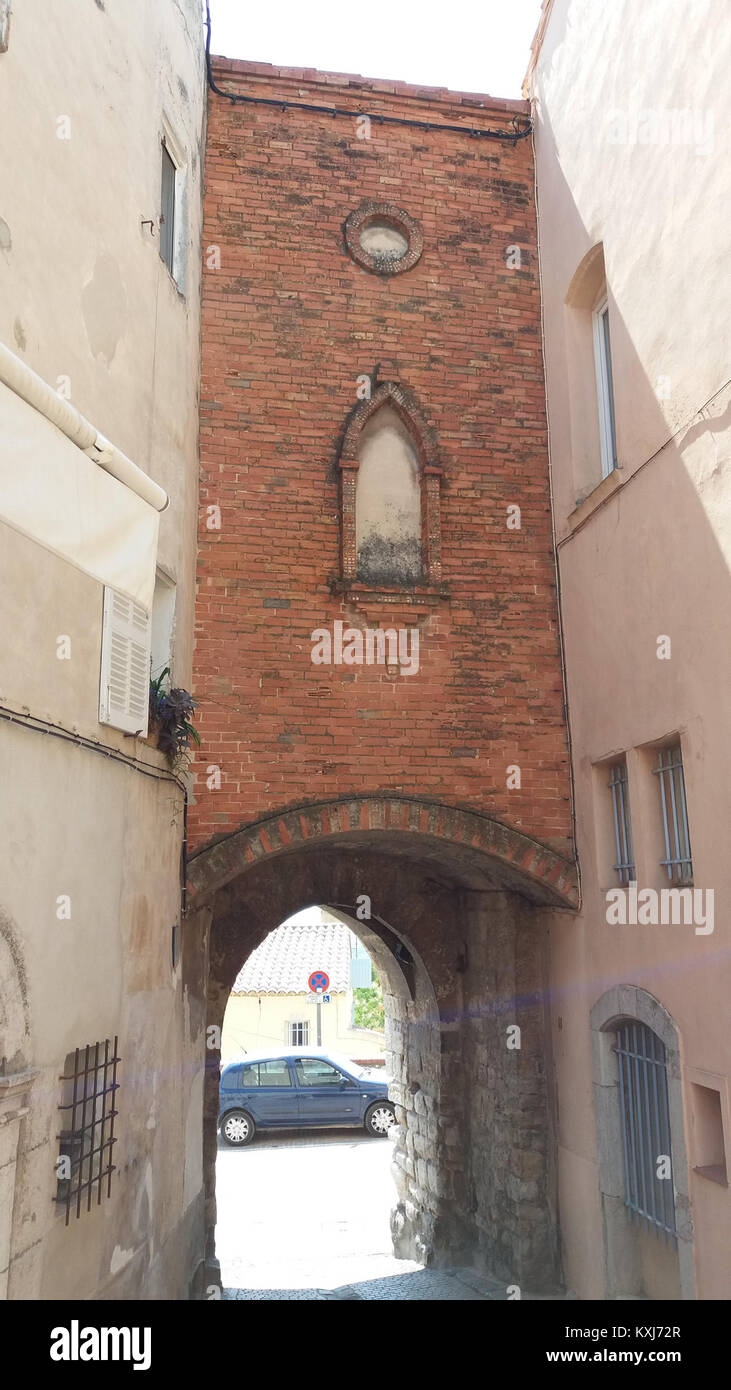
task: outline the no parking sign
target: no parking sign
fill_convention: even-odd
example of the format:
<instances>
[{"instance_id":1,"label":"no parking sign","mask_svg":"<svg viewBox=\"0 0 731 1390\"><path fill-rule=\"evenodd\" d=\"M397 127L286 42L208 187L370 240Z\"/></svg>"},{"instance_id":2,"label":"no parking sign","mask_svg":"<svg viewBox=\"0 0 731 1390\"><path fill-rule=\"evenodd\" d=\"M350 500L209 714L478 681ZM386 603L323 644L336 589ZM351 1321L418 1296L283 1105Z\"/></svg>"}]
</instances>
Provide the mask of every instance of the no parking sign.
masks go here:
<instances>
[{"instance_id":1,"label":"no parking sign","mask_svg":"<svg viewBox=\"0 0 731 1390\"><path fill-rule=\"evenodd\" d=\"M324 993L329 989L330 981L328 974L324 971L317 971L311 972L308 982L310 990L314 992L321 991Z\"/></svg>"}]
</instances>

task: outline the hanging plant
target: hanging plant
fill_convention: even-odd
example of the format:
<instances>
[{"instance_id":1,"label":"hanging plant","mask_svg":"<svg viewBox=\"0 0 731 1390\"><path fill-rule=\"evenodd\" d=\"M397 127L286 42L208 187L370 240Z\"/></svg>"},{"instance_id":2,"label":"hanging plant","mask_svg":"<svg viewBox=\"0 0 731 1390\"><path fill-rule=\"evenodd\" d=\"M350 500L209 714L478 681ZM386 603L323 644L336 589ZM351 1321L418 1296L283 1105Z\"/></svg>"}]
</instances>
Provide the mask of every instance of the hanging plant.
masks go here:
<instances>
[{"instance_id":1,"label":"hanging plant","mask_svg":"<svg viewBox=\"0 0 731 1390\"><path fill-rule=\"evenodd\" d=\"M193 744L200 746L200 737L191 720L197 704L189 692L180 688L170 686L170 669L166 668L150 682L149 719L150 737L156 740L156 745L167 757L172 766L179 767L185 760Z\"/></svg>"}]
</instances>

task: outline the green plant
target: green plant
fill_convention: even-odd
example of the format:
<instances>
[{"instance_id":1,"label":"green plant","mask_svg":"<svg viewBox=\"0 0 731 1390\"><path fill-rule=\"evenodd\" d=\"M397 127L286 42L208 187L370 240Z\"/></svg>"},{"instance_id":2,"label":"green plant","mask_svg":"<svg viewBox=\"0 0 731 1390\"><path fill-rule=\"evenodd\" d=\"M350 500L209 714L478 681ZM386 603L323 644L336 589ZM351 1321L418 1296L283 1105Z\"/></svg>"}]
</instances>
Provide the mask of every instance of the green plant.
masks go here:
<instances>
[{"instance_id":1,"label":"green plant","mask_svg":"<svg viewBox=\"0 0 731 1390\"><path fill-rule=\"evenodd\" d=\"M353 1018L355 1027L366 1028L383 1031L385 1023L385 1013L382 989L379 979L374 975L373 982L370 987L357 988L353 990L354 1002L354 1011Z\"/></svg>"},{"instance_id":2,"label":"green plant","mask_svg":"<svg viewBox=\"0 0 731 1390\"><path fill-rule=\"evenodd\" d=\"M152 727L156 728L158 735L157 744L159 749L166 754L172 765L179 765L193 744L200 745L200 737L190 719L196 708L196 703L188 691L170 685L170 669L166 668L150 682L149 720Z\"/></svg>"}]
</instances>

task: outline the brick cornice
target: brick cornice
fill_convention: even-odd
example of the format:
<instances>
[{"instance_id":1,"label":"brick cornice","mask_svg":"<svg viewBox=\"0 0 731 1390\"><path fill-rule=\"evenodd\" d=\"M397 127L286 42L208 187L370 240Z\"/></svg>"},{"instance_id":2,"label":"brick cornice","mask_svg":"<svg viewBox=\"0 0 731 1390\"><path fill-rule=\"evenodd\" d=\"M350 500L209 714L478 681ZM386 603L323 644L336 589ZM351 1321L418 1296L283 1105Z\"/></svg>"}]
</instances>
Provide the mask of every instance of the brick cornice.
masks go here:
<instances>
[{"instance_id":1,"label":"brick cornice","mask_svg":"<svg viewBox=\"0 0 731 1390\"><path fill-rule=\"evenodd\" d=\"M363 96L384 98L390 109L394 107L394 99L449 111L471 123L483 112L492 118L499 115L529 117L531 108L528 100L499 98L483 93L473 93L384 79L368 78L361 75L330 72L316 69L284 67L212 55L211 60L214 77L224 85L232 86L243 85L250 89L275 85L290 89L286 96L293 99L302 88L318 92L321 97L351 95L362 103Z\"/></svg>"}]
</instances>

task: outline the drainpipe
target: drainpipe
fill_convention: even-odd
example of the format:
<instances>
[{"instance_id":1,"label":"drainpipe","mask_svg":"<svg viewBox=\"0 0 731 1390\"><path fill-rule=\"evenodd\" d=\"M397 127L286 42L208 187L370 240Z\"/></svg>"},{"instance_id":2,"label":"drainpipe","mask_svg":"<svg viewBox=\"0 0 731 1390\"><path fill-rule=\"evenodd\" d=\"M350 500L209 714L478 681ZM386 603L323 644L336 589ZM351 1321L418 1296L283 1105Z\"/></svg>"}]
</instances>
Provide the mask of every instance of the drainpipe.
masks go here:
<instances>
[{"instance_id":1,"label":"drainpipe","mask_svg":"<svg viewBox=\"0 0 731 1390\"><path fill-rule=\"evenodd\" d=\"M165 491L131 460L107 439L69 402L61 397L37 374L0 342L0 380L58 428L93 462L97 464L159 512L164 511L170 503Z\"/></svg>"}]
</instances>

